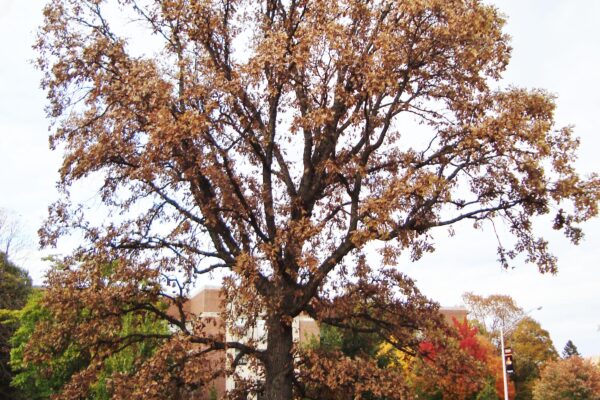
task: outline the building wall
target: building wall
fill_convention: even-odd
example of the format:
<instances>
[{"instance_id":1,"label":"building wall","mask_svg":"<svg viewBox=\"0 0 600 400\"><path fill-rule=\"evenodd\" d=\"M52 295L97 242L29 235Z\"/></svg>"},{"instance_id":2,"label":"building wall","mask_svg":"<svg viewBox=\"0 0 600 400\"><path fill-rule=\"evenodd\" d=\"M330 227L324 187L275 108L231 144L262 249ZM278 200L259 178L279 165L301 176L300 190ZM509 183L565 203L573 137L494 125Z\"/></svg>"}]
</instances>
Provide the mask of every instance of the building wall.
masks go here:
<instances>
[{"instance_id":1,"label":"building wall","mask_svg":"<svg viewBox=\"0 0 600 400\"><path fill-rule=\"evenodd\" d=\"M446 322L449 326L453 326L453 318L455 318L458 322L462 322L466 317L467 319L468 312L465 308L459 307L441 307L440 312L445 318Z\"/></svg>"}]
</instances>

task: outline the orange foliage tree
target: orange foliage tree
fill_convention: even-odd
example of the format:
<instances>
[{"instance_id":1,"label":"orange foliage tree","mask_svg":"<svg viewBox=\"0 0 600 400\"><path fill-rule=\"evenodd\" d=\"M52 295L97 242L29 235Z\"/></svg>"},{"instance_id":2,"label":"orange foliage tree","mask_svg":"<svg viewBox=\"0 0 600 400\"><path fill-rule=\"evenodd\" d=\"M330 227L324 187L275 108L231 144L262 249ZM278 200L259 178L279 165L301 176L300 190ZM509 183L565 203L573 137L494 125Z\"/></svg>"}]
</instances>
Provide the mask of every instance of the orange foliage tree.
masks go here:
<instances>
[{"instance_id":1,"label":"orange foliage tree","mask_svg":"<svg viewBox=\"0 0 600 400\"><path fill-rule=\"evenodd\" d=\"M596 400L600 399L600 367L588 360L585 360L578 356L572 356L568 358L552 361L546 364L541 373L539 380L534 384L533 393L533 400Z\"/></svg>"},{"instance_id":2,"label":"orange foliage tree","mask_svg":"<svg viewBox=\"0 0 600 400\"><path fill-rule=\"evenodd\" d=\"M123 314L150 312L172 324L173 332L152 338L163 343L151 360L144 361L132 375L112 379L115 396L163 399L206 386L217 372L205 361L209 353L231 348L250 359L263 379L254 389L270 400L287 400L306 393L306 380L327 381L329 374L339 374L361 393L371 391L393 398L400 398L369 365L353 365L337 358L312 368L313 375L303 374L294 353L292 318L302 313L341 328L373 332L407 353L418 351L419 333L439 329L436 309L395 266L396 257L407 251L415 261L434 247L430 230L470 219L477 225L504 218L514 239L514 248L499 246L499 258L504 267L520 253L543 271L554 272L557 264L545 241L534 233L533 221L546 214L576 244L582 235L578 223L597 215L598 178L581 178L572 167L578 142L569 128L554 127L554 100L544 90L491 89L510 59L508 36L502 33L503 19L494 7L477 0L341 0L119 0L50 0L36 45L53 123L51 146L64 154L59 183L63 198L51 206L48 221L41 230L42 244L49 247L68 232L81 232L81 245L48 275L47 308L64 323L55 330L38 331L35 342L57 351L74 339L95 355L90 366L74 375L61 397L83 397L107 357L145 338L143 334L117 335ZM209 334L182 307L193 284L218 270L226 275L224 290L230 310L244 310L242 332L264 317L267 334L266 345ZM98 183L99 201L106 209L106 218L95 218L83 205L73 204L69 190L78 182ZM364 256L366 244L381 243L384 267L369 265ZM158 305L170 303L180 311L169 315ZM315 365L319 358L306 354L302 365ZM45 357L32 347L29 357Z\"/></svg>"},{"instance_id":3,"label":"orange foliage tree","mask_svg":"<svg viewBox=\"0 0 600 400\"><path fill-rule=\"evenodd\" d=\"M499 354L491 342L486 338L480 335L477 327L470 325L466 319L460 322L453 318L455 334L445 339L443 344L436 345L426 341L421 343L420 349L424 356L424 359L416 359L413 367L413 386L420 398L431 398L458 399L463 400L476 398L489 385L499 398L503 397L502 363ZM509 386L509 395L514 396L514 386L511 382Z\"/></svg>"}]
</instances>

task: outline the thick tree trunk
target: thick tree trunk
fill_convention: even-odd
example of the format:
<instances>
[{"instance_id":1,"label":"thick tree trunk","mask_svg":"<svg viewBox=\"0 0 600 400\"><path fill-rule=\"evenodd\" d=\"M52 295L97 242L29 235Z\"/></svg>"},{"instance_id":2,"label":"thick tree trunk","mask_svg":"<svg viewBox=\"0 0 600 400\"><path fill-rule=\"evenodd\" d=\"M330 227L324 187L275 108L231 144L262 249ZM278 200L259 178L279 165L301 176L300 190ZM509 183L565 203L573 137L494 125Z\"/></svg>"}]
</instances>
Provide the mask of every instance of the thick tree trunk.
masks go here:
<instances>
[{"instance_id":1,"label":"thick tree trunk","mask_svg":"<svg viewBox=\"0 0 600 400\"><path fill-rule=\"evenodd\" d=\"M270 317L267 322L268 334L267 353L267 357L265 369L265 390L264 395L267 400L292 400L293 396L293 362L292 351L293 341L291 321L288 323L282 321L280 317Z\"/></svg>"}]
</instances>

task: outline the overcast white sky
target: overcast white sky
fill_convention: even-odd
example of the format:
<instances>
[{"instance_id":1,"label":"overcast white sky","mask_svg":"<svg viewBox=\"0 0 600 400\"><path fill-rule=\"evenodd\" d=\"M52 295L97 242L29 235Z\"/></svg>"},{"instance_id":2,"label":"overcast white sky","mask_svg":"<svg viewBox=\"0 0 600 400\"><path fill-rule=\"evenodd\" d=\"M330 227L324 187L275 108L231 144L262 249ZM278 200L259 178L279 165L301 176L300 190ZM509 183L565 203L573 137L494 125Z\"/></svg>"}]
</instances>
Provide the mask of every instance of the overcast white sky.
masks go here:
<instances>
[{"instance_id":1,"label":"overcast white sky","mask_svg":"<svg viewBox=\"0 0 600 400\"><path fill-rule=\"evenodd\" d=\"M446 239L442 234L435 253L414 264L405 262L399 267L416 280L424 293L446 306L461 305L461 293L468 291L486 295L498 293L511 295L526 311L543 305L542 310L531 314L550 332L559 353L568 339L573 340L583 355L600 355L600 269L597 262L600 257L600 219L586 224L586 239L579 247L570 246L567 241L549 232L554 251L559 258L560 272L555 276L542 276L531 266L523 265L509 271L503 271L496 262L495 243L490 232L474 231L466 226L458 226L456 238ZM505 77L505 83L519 86L545 88L558 96L557 125L574 124L581 143L579 169L587 173L600 170L598 147L600 143L597 120L600 113L600 26L597 22L600 11L600 0L498 0L493 1L508 17L506 30L513 38L513 58ZM31 49L35 28L41 21L42 0L0 0L0 189L0 207L10 211L21 221L23 233L30 241L29 250L19 255L19 262L30 271L36 282L41 283L45 264L40 258L45 254L36 249L36 231L46 214L47 207L57 196L54 185L61 154L51 153L47 145L48 123L44 116L45 95L39 88L39 74L28 61L34 57Z\"/></svg>"}]
</instances>

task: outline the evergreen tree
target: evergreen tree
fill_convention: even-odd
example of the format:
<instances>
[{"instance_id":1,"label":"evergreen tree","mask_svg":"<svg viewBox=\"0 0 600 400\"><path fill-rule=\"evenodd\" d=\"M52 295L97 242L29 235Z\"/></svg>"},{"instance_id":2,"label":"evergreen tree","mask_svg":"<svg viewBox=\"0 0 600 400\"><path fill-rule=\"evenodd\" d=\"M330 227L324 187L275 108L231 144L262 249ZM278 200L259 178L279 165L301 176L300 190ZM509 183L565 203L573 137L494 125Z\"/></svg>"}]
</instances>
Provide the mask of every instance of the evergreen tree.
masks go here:
<instances>
[{"instance_id":1,"label":"evergreen tree","mask_svg":"<svg viewBox=\"0 0 600 400\"><path fill-rule=\"evenodd\" d=\"M562 355L564 359L569 358L573 356L578 356L580 355L577 348L574 343L570 340L569 339L565 346Z\"/></svg>"}]
</instances>

